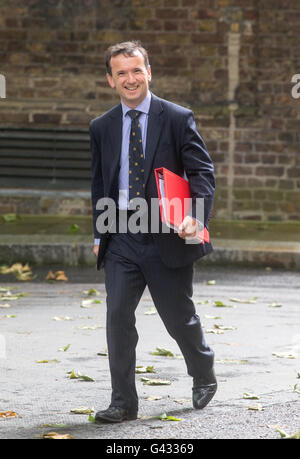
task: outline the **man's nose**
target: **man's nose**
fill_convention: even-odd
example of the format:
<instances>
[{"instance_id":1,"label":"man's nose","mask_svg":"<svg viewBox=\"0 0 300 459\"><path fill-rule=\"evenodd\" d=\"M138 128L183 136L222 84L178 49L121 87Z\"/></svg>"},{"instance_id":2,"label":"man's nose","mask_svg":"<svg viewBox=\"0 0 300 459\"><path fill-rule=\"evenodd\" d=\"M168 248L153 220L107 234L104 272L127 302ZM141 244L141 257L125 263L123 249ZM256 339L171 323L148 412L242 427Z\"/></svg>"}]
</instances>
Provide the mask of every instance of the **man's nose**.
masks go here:
<instances>
[{"instance_id":1,"label":"man's nose","mask_svg":"<svg viewBox=\"0 0 300 459\"><path fill-rule=\"evenodd\" d=\"M128 83L134 82L133 83L136 81L134 73L129 72L127 77Z\"/></svg>"}]
</instances>

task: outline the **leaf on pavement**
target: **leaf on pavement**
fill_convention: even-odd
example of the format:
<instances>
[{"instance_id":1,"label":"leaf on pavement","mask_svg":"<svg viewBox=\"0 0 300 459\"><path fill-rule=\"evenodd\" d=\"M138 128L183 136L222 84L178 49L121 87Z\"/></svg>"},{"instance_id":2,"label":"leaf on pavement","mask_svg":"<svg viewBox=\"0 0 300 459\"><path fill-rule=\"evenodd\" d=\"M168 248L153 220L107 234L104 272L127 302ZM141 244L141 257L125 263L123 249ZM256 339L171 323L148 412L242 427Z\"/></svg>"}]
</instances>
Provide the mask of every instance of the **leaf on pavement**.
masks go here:
<instances>
[{"instance_id":1,"label":"leaf on pavement","mask_svg":"<svg viewBox=\"0 0 300 459\"><path fill-rule=\"evenodd\" d=\"M67 373L67 374L71 374L70 375L69 379L81 379L85 381L86 381L94 382L94 379L86 375L83 375L78 372L77 371L77 375L73 369L72 371Z\"/></svg>"},{"instance_id":2,"label":"leaf on pavement","mask_svg":"<svg viewBox=\"0 0 300 459\"><path fill-rule=\"evenodd\" d=\"M286 352L280 353L273 352L272 355L273 355L279 358L295 359L297 358L296 354L294 354Z\"/></svg>"},{"instance_id":3,"label":"leaf on pavement","mask_svg":"<svg viewBox=\"0 0 300 459\"><path fill-rule=\"evenodd\" d=\"M300 389L298 389L298 384L295 384L293 387L293 391L299 394L300 394Z\"/></svg>"},{"instance_id":4,"label":"leaf on pavement","mask_svg":"<svg viewBox=\"0 0 300 459\"><path fill-rule=\"evenodd\" d=\"M151 307L149 310L145 311L145 313L143 314L148 315L152 315L157 314L157 309L155 307Z\"/></svg>"},{"instance_id":5,"label":"leaf on pavement","mask_svg":"<svg viewBox=\"0 0 300 459\"><path fill-rule=\"evenodd\" d=\"M150 379L142 377L141 380L142 381L144 385L150 385L154 386L159 385L170 385L171 383L172 382L168 380L156 379Z\"/></svg>"},{"instance_id":6,"label":"leaf on pavement","mask_svg":"<svg viewBox=\"0 0 300 459\"><path fill-rule=\"evenodd\" d=\"M222 359L220 360L216 360L216 363L225 364L244 364L248 363L248 360L244 360L228 359Z\"/></svg>"},{"instance_id":7,"label":"leaf on pavement","mask_svg":"<svg viewBox=\"0 0 300 459\"><path fill-rule=\"evenodd\" d=\"M88 299L86 300L82 300L80 306L82 308L89 308L94 307L91 305L96 304L100 304L103 302L97 299Z\"/></svg>"},{"instance_id":8,"label":"leaf on pavement","mask_svg":"<svg viewBox=\"0 0 300 459\"><path fill-rule=\"evenodd\" d=\"M55 276L55 280L58 281L68 281L68 279L64 271L56 271Z\"/></svg>"},{"instance_id":9,"label":"leaf on pavement","mask_svg":"<svg viewBox=\"0 0 300 459\"><path fill-rule=\"evenodd\" d=\"M102 356L108 356L108 350L106 349L103 351L101 351L97 353L97 355Z\"/></svg>"},{"instance_id":10,"label":"leaf on pavement","mask_svg":"<svg viewBox=\"0 0 300 459\"><path fill-rule=\"evenodd\" d=\"M253 297L249 299L230 298L228 299L233 302L234 302L250 304L255 304L257 299L259 298L257 297Z\"/></svg>"},{"instance_id":11,"label":"leaf on pavement","mask_svg":"<svg viewBox=\"0 0 300 459\"><path fill-rule=\"evenodd\" d=\"M232 326L225 326L217 324L214 324L214 328L220 330L236 330L237 328L238 327Z\"/></svg>"},{"instance_id":12,"label":"leaf on pavement","mask_svg":"<svg viewBox=\"0 0 300 459\"><path fill-rule=\"evenodd\" d=\"M164 397L155 395L151 395L147 397L146 400L153 401L155 401L160 400Z\"/></svg>"},{"instance_id":13,"label":"leaf on pavement","mask_svg":"<svg viewBox=\"0 0 300 459\"><path fill-rule=\"evenodd\" d=\"M248 406L248 410L261 411L263 410L263 408L261 404L258 403L253 405Z\"/></svg>"},{"instance_id":14,"label":"leaf on pavement","mask_svg":"<svg viewBox=\"0 0 300 459\"><path fill-rule=\"evenodd\" d=\"M56 316L52 318L52 320L59 321L72 321L73 319L71 317L67 316L59 316L61 317Z\"/></svg>"},{"instance_id":15,"label":"leaf on pavement","mask_svg":"<svg viewBox=\"0 0 300 459\"><path fill-rule=\"evenodd\" d=\"M207 333L220 334L224 334L224 331L223 330L215 329L205 329L206 334Z\"/></svg>"},{"instance_id":16,"label":"leaf on pavement","mask_svg":"<svg viewBox=\"0 0 300 459\"><path fill-rule=\"evenodd\" d=\"M65 352L70 348L70 344L67 345L63 347L60 347L58 350L58 351Z\"/></svg>"},{"instance_id":17,"label":"leaf on pavement","mask_svg":"<svg viewBox=\"0 0 300 459\"><path fill-rule=\"evenodd\" d=\"M53 274L54 273L50 270L47 275L45 279L45 280L50 281L68 281L68 279L64 271L57 271Z\"/></svg>"},{"instance_id":18,"label":"leaf on pavement","mask_svg":"<svg viewBox=\"0 0 300 459\"><path fill-rule=\"evenodd\" d=\"M7 290L6 290L4 294L0 293L0 298L2 301L7 300L11 301L12 300L17 300L22 297L28 294L26 292L22 293L11 293L11 291Z\"/></svg>"},{"instance_id":19,"label":"leaf on pavement","mask_svg":"<svg viewBox=\"0 0 300 459\"><path fill-rule=\"evenodd\" d=\"M275 431L279 432L281 437L283 438L290 439L300 439L300 429L293 434L290 435L288 434L284 431L279 428L276 428Z\"/></svg>"},{"instance_id":20,"label":"leaf on pavement","mask_svg":"<svg viewBox=\"0 0 300 459\"><path fill-rule=\"evenodd\" d=\"M215 285L216 283L216 281L214 280L208 280L207 283L207 285Z\"/></svg>"},{"instance_id":21,"label":"leaf on pavement","mask_svg":"<svg viewBox=\"0 0 300 459\"><path fill-rule=\"evenodd\" d=\"M4 304L0 304L0 308L9 308L12 306L10 304L6 303Z\"/></svg>"},{"instance_id":22,"label":"leaf on pavement","mask_svg":"<svg viewBox=\"0 0 300 459\"><path fill-rule=\"evenodd\" d=\"M174 357L174 354L169 350L163 348L157 347L156 346L156 351L155 351L151 353L152 355L167 356Z\"/></svg>"},{"instance_id":23,"label":"leaf on pavement","mask_svg":"<svg viewBox=\"0 0 300 459\"><path fill-rule=\"evenodd\" d=\"M140 366L136 366L135 371L135 373L139 374L140 373L156 373L155 368L154 370L154 366L146 366L148 367Z\"/></svg>"},{"instance_id":24,"label":"leaf on pavement","mask_svg":"<svg viewBox=\"0 0 300 459\"><path fill-rule=\"evenodd\" d=\"M51 270L50 269L45 279L47 281L51 280L55 280L55 276Z\"/></svg>"},{"instance_id":25,"label":"leaf on pavement","mask_svg":"<svg viewBox=\"0 0 300 459\"><path fill-rule=\"evenodd\" d=\"M243 395L243 398L246 399L255 400L259 400L259 396L257 396L257 395L245 392Z\"/></svg>"},{"instance_id":26,"label":"leaf on pavement","mask_svg":"<svg viewBox=\"0 0 300 459\"><path fill-rule=\"evenodd\" d=\"M94 412L94 408L90 408L82 406L82 407L71 409L70 412L76 414L90 414Z\"/></svg>"},{"instance_id":27,"label":"leaf on pavement","mask_svg":"<svg viewBox=\"0 0 300 459\"><path fill-rule=\"evenodd\" d=\"M19 416L16 414L18 413L16 413L12 411L3 411L5 412L0 412L0 418L11 418Z\"/></svg>"},{"instance_id":28,"label":"leaf on pavement","mask_svg":"<svg viewBox=\"0 0 300 459\"><path fill-rule=\"evenodd\" d=\"M164 413L161 415L157 416L157 420L158 419L165 421L179 421L183 420L181 418L177 418L173 416L168 416Z\"/></svg>"},{"instance_id":29,"label":"leaf on pavement","mask_svg":"<svg viewBox=\"0 0 300 459\"><path fill-rule=\"evenodd\" d=\"M273 302L273 303L268 304L268 307L282 307L282 304L277 302Z\"/></svg>"},{"instance_id":30,"label":"leaf on pavement","mask_svg":"<svg viewBox=\"0 0 300 459\"><path fill-rule=\"evenodd\" d=\"M94 379L86 375L82 375L78 373L78 379L80 379L84 381L90 382L94 382Z\"/></svg>"},{"instance_id":31,"label":"leaf on pavement","mask_svg":"<svg viewBox=\"0 0 300 459\"><path fill-rule=\"evenodd\" d=\"M48 439L52 439L56 440L63 439L74 439L74 437L69 434L59 434L56 432L48 432L48 433L43 435L43 438Z\"/></svg>"},{"instance_id":32,"label":"leaf on pavement","mask_svg":"<svg viewBox=\"0 0 300 459\"><path fill-rule=\"evenodd\" d=\"M10 273L14 274L17 279L17 280L24 281L28 281L32 280L32 272L30 267L28 264L22 265L22 263L16 263L9 267L5 265L4 265L0 267L0 274L10 274Z\"/></svg>"},{"instance_id":33,"label":"leaf on pavement","mask_svg":"<svg viewBox=\"0 0 300 459\"><path fill-rule=\"evenodd\" d=\"M224 304L222 301L214 301L214 306L217 307L226 307L233 308L233 305Z\"/></svg>"},{"instance_id":34,"label":"leaf on pavement","mask_svg":"<svg viewBox=\"0 0 300 459\"><path fill-rule=\"evenodd\" d=\"M79 326L78 329L85 330L95 330L100 328L104 328L100 325L97 325L93 326Z\"/></svg>"},{"instance_id":35,"label":"leaf on pavement","mask_svg":"<svg viewBox=\"0 0 300 459\"><path fill-rule=\"evenodd\" d=\"M83 293L89 295L89 296L96 295L98 295L96 296L100 295L100 292L97 290L93 288L91 288L88 290L83 291Z\"/></svg>"},{"instance_id":36,"label":"leaf on pavement","mask_svg":"<svg viewBox=\"0 0 300 459\"><path fill-rule=\"evenodd\" d=\"M36 363L59 363L59 360L55 359L47 360L49 359L46 359L42 360L37 360Z\"/></svg>"}]
</instances>

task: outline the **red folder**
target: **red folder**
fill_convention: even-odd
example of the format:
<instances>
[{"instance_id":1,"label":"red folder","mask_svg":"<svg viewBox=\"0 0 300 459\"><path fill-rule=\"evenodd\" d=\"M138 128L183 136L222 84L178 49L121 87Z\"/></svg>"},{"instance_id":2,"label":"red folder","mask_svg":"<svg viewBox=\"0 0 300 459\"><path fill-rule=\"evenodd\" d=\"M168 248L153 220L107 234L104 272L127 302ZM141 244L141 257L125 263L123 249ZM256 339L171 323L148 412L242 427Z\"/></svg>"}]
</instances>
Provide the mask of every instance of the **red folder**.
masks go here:
<instances>
[{"instance_id":1,"label":"red folder","mask_svg":"<svg viewBox=\"0 0 300 459\"><path fill-rule=\"evenodd\" d=\"M189 182L185 179L172 172L167 169L162 167L154 170L156 181L159 200L161 218L162 222L173 229L178 232L178 228L190 210L190 206L185 205L191 202L191 196ZM210 241L208 229L204 227L204 229L197 234L197 239L200 239L202 243ZM178 202L178 206L176 206L176 201Z\"/></svg>"}]
</instances>

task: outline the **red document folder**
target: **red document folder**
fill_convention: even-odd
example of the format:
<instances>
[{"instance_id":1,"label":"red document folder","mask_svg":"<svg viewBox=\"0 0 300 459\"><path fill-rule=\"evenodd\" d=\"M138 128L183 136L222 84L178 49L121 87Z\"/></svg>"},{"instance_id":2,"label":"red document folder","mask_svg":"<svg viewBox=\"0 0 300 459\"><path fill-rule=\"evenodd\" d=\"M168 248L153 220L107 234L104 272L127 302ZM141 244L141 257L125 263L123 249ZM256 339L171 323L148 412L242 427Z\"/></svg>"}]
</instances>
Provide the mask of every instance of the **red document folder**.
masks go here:
<instances>
[{"instance_id":1,"label":"red document folder","mask_svg":"<svg viewBox=\"0 0 300 459\"><path fill-rule=\"evenodd\" d=\"M185 179L172 172L167 169L162 167L154 170L156 181L159 200L161 218L162 222L173 229L178 232L178 228L191 208L185 204L191 203L191 196L189 182ZM196 239L200 239L202 243L210 241L208 229L204 227L204 230L199 231ZM180 204L176 207L176 201Z\"/></svg>"}]
</instances>

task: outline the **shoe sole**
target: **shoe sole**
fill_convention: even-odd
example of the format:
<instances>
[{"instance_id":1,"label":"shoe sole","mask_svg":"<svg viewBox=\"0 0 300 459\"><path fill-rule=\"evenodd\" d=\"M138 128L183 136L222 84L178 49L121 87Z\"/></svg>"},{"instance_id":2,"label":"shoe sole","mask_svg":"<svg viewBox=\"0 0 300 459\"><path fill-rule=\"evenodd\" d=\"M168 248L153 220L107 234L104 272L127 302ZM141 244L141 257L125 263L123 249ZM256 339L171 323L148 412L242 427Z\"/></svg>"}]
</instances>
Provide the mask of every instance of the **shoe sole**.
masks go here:
<instances>
[{"instance_id":1,"label":"shoe sole","mask_svg":"<svg viewBox=\"0 0 300 459\"><path fill-rule=\"evenodd\" d=\"M103 417L95 419L95 422L102 423L120 423L126 421L135 420L137 419L137 415L133 415L131 416L127 416L121 419L115 419L108 417L103 416Z\"/></svg>"}]
</instances>

